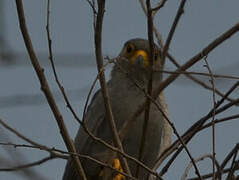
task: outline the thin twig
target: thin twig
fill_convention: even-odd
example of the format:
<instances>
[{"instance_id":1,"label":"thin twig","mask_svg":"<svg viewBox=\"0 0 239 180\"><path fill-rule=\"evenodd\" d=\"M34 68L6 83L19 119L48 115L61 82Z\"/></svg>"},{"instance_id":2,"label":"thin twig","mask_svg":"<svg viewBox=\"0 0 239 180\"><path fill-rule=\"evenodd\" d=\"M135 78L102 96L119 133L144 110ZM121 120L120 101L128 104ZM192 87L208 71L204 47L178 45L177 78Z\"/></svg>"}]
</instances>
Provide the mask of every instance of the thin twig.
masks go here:
<instances>
[{"instance_id":1,"label":"thin twig","mask_svg":"<svg viewBox=\"0 0 239 180\"><path fill-rule=\"evenodd\" d=\"M236 152L235 152L232 160L230 169L231 169L228 174L227 178L225 179L230 180L231 180L233 175L234 169L235 171L236 163L236 159L238 152L238 148Z\"/></svg>"},{"instance_id":2,"label":"thin twig","mask_svg":"<svg viewBox=\"0 0 239 180\"><path fill-rule=\"evenodd\" d=\"M91 7L93 11L93 12L96 16L97 12L97 11L95 7L94 1L88 0L86 0Z\"/></svg>"},{"instance_id":3,"label":"thin twig","mask_svg":"<svg viewBox=\"0 0 239 180\"><path fill-rule=\"evenodd\" d=\"M207 56L205 56L204 60L206 64L207 65L205 65L209 72L211 79L210 81L213 89L212 93L213 97L213 107L212 122L211 120L212 124L212 144L213 148L212 152L213 156L213 180L215 180L215 162L216 158L215 155L216 157L215 140L215 115L216 107L215 109L216 104L215 89L214 78L214 74L213 74L211 69L207 60Z\"/></svg>"},{"instance_id":4,"label":"thin twig","mask_svg":"<svg viewBox=\"0 0 239 180\"><path fill-rule=\"evenodd\" d=\"M235 115L230 116L223 118L219 119L215 119L214 124L215 122L215 124L224 122L232 120L235 120L239 118L239 114L237 114ZM210 122L206 124L205 125L198 129L198 131L200 131L207 128L212 126L213 124L214 123Z\"/></svg>"},{"instance_id":5,"label":"thin twig","mask_svg":"<svg viewBox=\"0 0 239 180\"><path fill-rule=\"evenodd\" d=\"M93 13L93 20L94 18L93 23L94 31L96 27L96 21L97 11L95 5L95 0L90 1L92 0L86 0L89 4L92 9Z\"/></svg>"},{"instance_id":6,"label":"thin twig","mask_svg":"<svg viewBox=\"0 0 239 180\"><path fill-rule=\"evenodd\" d=\"M159 10L163 7L167 0L161 0L159 4L158 2L158 5L156 7L152 8L153 13L155 16L156 12L158 12L158 10Z\"/></svg>"},{"instance_id":7,"label":"thin twig","mask_svg":"<svg viewBox=\"0 0 239 180\"><path fill-rule=\"evenodd\" d=\"M161 46L159 47L163 47L163 42L161 34L157 31L157 29L153 24L153 30L155 34L158 41L158 44ZM141 6L146 17L147 17L147 8L145 4L144 0L139 0L139 2ZM153 17L155 14L154 12L154 14ZM163 1L165 0L161 0ZM157 11L158 13L158 10Z\"/></svg>"},{"instance_id":8,"label":"thin twig","mask_svg":"<svg viewBox=\"0 0 239 180\"><path fill-rule=\"evenodd\" d=\"M213 88L205 83L201 81L195 77L189 74L187 74L188 71L184 71L179 73L183 73L185 72L185 76L187 77L196 83L209 90L213 91ZM179 65L181 64L178 64L174 57L168 53L167 56L172 63L178 68L182 67ZM219 91L219 90L215 88L215 91L219 96L224 97L224 94ZM234 100L234 99L227 97L227 100L231 102L235 101ZM236 77L235 79L237 79Z\"/></svg>"},{"instance_id":9,"label":"thin twig","mask_svg":"<svg viewBox=\"0 0 239 180\"><path fill-rule=\"evenodd\" d=\"M38 146L26 144L17 144L9 142L0 142L0 145L7 146L13 146L15 148L25 148L36 149L42 151L51 152L49 153L56 157L67 160L69 156L63 155L61 154L73 154L66 151L62 151L58 149L54 148L50 148L46 146Z\"/></svg>"},{"instance_id":10,"label":"thin twig","mask_svg":"<svg viewBox=\"0 0 239 180\"><path fill-rule=\"evenodd\" d=\"M35 70L40 82L42 91L44 93L53 113L56 120L61 133L63 139L66 145L68 150L71 152L76 152L74 145L70 138L69 134L64 123L63 117L62 116L55 101L51 91L50 90L48 83L43 71L42 67L41 67L34 51L30 37L27 28L25 20L24 11L23 7L22 0L16 0L16 3L19 20L20 27L26 47L32 64ZM82 166L78 157L73 157L74 162L77 167L77 173L85 180L86 180L86 177L83 170Z\"/></svg>"},{"instance_id":11,"label":"thin twig","mask_svg":"<svg viewBox=\"0 0 239 180\"><path fill-rule=\"evenodd\" d=\"M21 139L25 141L30 144L32 145L30 146L31 145L26 145L30 147L33 146L41 150L42 149L46 151L55 156L60 157L60 154L55 154L53 151L53 149L49 149L47 146L43 145L40 144L28 138L15 129L11 127L1 119L0 120L0 124L5 128L14 134Z\"/></svg>"},{"instance_id":12,"label":"thin twig","mask_svg":"<svg viewBox=\"0 0 239 180\"><path fill-rule=\"evenodd\" d=\"M153 19L152 15L151 4L150 0L148 0L146 1L147 11L147 23L148 37L150 49L149 60L149 66L150 70L149 79L147 86L148 95L150 96L152 95L153 87L153 73L154 57L155 51L153 33ZM145 144L148 128L149 121L150 117L150 113L151 101L147 96L145 109L144 116L144 121L143 123L141 141L139 149L139 154L138 158L141 162L143 156ZM140 171L139 165L137 165L136 172L136 176L138 179Z\"/></svg>"},{"instance_id":13,"label":"thin twig","mask_svg":"<svg viewBox=\"0 0 239 180\"><path fill-rule=\"evenodd\" d=\"M8 146L12 146L16 148L28 148L37 149L43 151L52 152L52 153L55 157L67 160L69 159L69 155L73 155L78 156L78 157L87 159L96 163L104 167L109 168L114 171L132 179L137 180L137 179L123 172L119 171L119 170L114 168L108 164L105 163L90 156L86 155L84 155L76 153L71 153L67 151L65 151L58 149L54 148L50 148L45 146L45 148L41 148L33 145L21 144L8 143L4 143L0 142L0 145ZM63 155L63 154L67 154L68 155Z\"/></svg>"},{"instance_id":14,"label":"thin twig","mask_svg":"<svg viewBox=\"0 0 239 180\"><path fill-rule=\"evenodd\" d=\"M49 20L50 18L50 1L48 0L47 9L47 23L46 27L47 35L48 44L49 58L53 72L55 80L62 94L68 108L74 112L69 100L67 96L63 86L62 86L60 82L56 71L56 67L55 67L53 54L52 47L52 42L50 34ZM77 122L81 123L80 120Z\"/></svg>"},{"instance_id":15,"label":"thin twig","mask_svg":"<svg viewBox=\"0 0 239 180\"><path fill-rule=\"evenodd\" d=\"M224 169L227 164L233 156L234 155L238 152L239 146L239 142L230 152L223 161L220 167L220 171L218 171L214 174L216 174L216 178L219 177L221 177L222 174L227 173L231 171L231 168ZM208 174L201 176L205 179L209 178L213 176L213 173L211 173L209 174ZM235 166L234 170L238 170L239 169L238 160L235 164ZM196 177L188 179L189 180L199 180L197 179L199 178Z\"/></svg>"},{"instance_id":16,"label":"thin twig","mask_svg":"<svg viewBox=\"0 0 239 180\"><path fill-rule=\"evenodd\" d=\"M0 171L16 171L21 170L26 168L35 167L33 166L38 166L50 160L57 158L56 156L51 156L50 154L50 156L43 158L34 162L21 165L13 167L5 168L0 168Z\"/></svg>"},{"instance_id":17,"label":"thin twig","mask_svg":"<svg viewBox=\"0 0 239 180\"><path fill-rule=\"evenodd\" d=\"M208 73L200 72L188 71L178 72L166 70L157 70L157 71L167 74L173 74L177 73L178 74L189 75L193 75L204 76L208 77L212 76ZM239 80L239 77L237 76L228 75L218 74L213 74L214 79L219 78L224 79L235 80Z\"/></svg>"},{"instance_id":18,"label":"thin twig","mask_svg":"<svg viewBox=\"0 0 239 180\"><path fill-rule=\"evenodd\" d=\"M216 176L221 173L223 174L227 173L232 169L229 168L227 168L223 170L221 171L223 172L219 171L221 172L216 172ZM202 175L202 178L205 180L212 177L213 175L213 173L209 173L209 174ZM199 180L199 178L195 177L193 178L186 179L189 180ZM239 170L239 166L238 165L235 169L235 170Z\"/></svg>"},{"instance_id":19,"label":"thin twig","mask_svg":"<svg viewBox=\"0 0 239 180\"><path fill-rule=\"evenodd\" d=\"M27 160L22 152L23 151L15 151L15 149L7 147L8 146L2 146L1 148L6 151L6 152L9 156L12 159L6 159L4 155L4 157L0 157L0 166L10 167L10 166L14 165L14 166L27 162ZM21 173L17 173L20 175L21 175L27 180L27 179L32 180L32 179L37 180L47 180L47 178L45 177L40 173L34 169L32 168L28 168L30 169L22 169ZM0 129L0 140L6 142L10 142L12 141L9 135L8 134L10 133L5 133L5 131L1 126Z\"/></svg>"},{"instance_id":20,"label":"thin twig","mask_svg":"<svg viewBox=\"0 0 239 180\"><path fill-rule=\"evenodd\" d=\"M163 48L162 55L162 63L164 67L165 62L165 58L167 54L170 44L171 41L176 29L178 23L181 16L184 12L184 6L186 2L186 0L182 0L179 7L173 23L168 36L164 46Z\"/></svg>"},{"instance_id":21,"label":"thin twig","mask_svg":"<svg viewBox=\"0 0 239 180\"><path fill-rule=\"evenodd\" d=\"M235 153L237 153L239 148L239 143L236 144L236 145L226 157L223 161L221 165L221 169L225 169L224 168Z\"/></svg>"},{"instance_id":22,"label":"thin twig","mask_svg":"<svg viewBox=\"0 0 239 180\"><path fill-rule=\"evenodd\" d=\"M30 168L26 169L22 169L20 173L18 172L20 171L12 171L12 175L13 173L17 175L17 177L22 176L23 179L26 180L49 180L49 179L45 177L41 174L41 175L39 174L35 175L35 173L31 173L33 168L29 169ZM3 165L9 167L13 165L13 164L16 165L16 163L9 160L9 158L6 158L2 156L0 158L0 162L1 168Z\"/></svg>"},{"instance_id":23,"label":"thin twig","mask_svg":"<svg viewBox=\"0 0 239 180\"><path fill-rule=\"evenodd\" d=\"M211 154L208 154L204 155L196 159L195 158L195 162L203 161L205 158L210 158L214 164L214 159L217 167L218 173L220 170L220 166L217 160L215 160L213 156ZM189 171L190 170L192 166L192 162L190 162L186 168L184 173L181 179L181 180L185 180L188 175Z\"/></svg>"},{"instance_id":24,"label":"thin twig","mask_svg":"<svg viewBox=\"0 0 239 180\"><path fill-rule=\"evenodd\" d=\"M180 144L179 140L176 140L171 146L164 151L156 161L156 163L154 169L157 169L164 159L170 155L171 153L177 149L177 150L165 166L161 171L160 174L161 175L165 173L171 164L182 150L183 150L183 146L182 146L178 148L178 147ZM191 126L182 136L186 144L191 140L193 136L197 133L197 129L199 129L208 119L212 117L213 109L209 111L209 113ZM218 108L233 91L238 87L239 83L239 82L237 82L231 87L225 95L226 96L222 97L220 101L218 102L217 103L215 108ZM239 103L239 99L238 99L232 103L229 103L225 105L221 108L216 110L215 114L221 113L222 112L234 105L238 103Z\"/></svg>"},{"instance_id":25,"label":"thin twig","mask_svg":"<svg viewBox=\"0 0 239 180\"><path fill-rule=\"evenodd\" d=\"M105 69L105 67L109 64L113 62L109 60L105 65L104 64L100 71L97 75L92 84L88 93L84 107L82 121L84 124L85 120L86 112L90 98L91 95L95 86L97 81L99 78L100 73L102 73Z\"/></svg>"},{"instance_id":26,"label":"thin twig","mask_svg":"<svg viewBox=\"0 0 239 180\"><path fill-rule=\"evenodd\" d=\"M104 72L103 72L99 74L99 76L100 84L105 106L106 116L108 118L106 118L109 122L113 135L113 141L116 146L123 152L124 152L123 147L118 134L113 114L112 109L110 102L109 92L108 91L106 83L105 78ZM103 20L105 9L105 0L98 0L98 11L96 21L95 34L95 52L98 71L99 72L100 72L103 66L102 46L102 30ZM131 175L131 173L126 159L123 156L122 161L123 168L127 174Z\"/></svg>"},{"instance_id":27,"label":"thin twig","mask_svg":"<svg viewBox=\"0 0 239 180\"><path fill-rule=\"evenodd\" d=\"M5 128L16 135L17 136L27 142L35 146L38 146L39 147L43 145L39 144L36 142L28 138L15 129L11 127L1 119L0 120L0 124Z\"/></svg>"}]
</instances>

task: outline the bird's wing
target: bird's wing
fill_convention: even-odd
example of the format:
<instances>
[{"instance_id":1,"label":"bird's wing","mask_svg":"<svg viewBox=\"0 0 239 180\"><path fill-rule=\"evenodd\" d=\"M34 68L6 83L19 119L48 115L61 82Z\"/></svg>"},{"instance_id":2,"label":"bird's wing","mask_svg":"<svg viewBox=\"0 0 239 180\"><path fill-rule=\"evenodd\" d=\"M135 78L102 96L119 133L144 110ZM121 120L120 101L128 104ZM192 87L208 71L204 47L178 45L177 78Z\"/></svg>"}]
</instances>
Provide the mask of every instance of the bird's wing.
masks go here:
<instances>
[{"instance_id":1,"label":"bird's wing","mask_svg":"<svg viewBox=\"0 0 239 180\"><path fill-rule=\"evenodd\" d=\"M86 115L85 116L85 124L88 130L95 135L95 133L102 122L105 116L104 106L103 101L102 95L100 90L98 90L94 95L89 106L88 106ZM85 148L87 143L89 143L89 141L88 141L91 137L87 134L83 128L84 127L80 127L75 138L75 145L78 152L82 152Z\"/></svg>"},{"instance_id":2,"label":"bird's wing","mask_svg":"<svg viewBox=\"0 0 239 180\"><path fill-rule=\"evenodd\" d=\"M96 136L102 138L102 136L106 136L103 134L109 134L106 132L104 132L107 127L106 128L104 127L105 115L104 103L102 95L100 90L98 90L93 97L90 105L88 108L85 119L85 123L89 131L92 133ZM104 154L105 148L102 148L102 145L95 145L96 142L90 137L89 136L82 127L80 127L76 136L75 141L75 146L78 153L82 154L86 154L90 156L93 156L97 158L100 156L104 156ZM73 160L69 159L64 173L63 180L79 180L79 176L78 178L76 171L74 169ZM85 159L81 159L84 165L83 166L87 167L86 171L88 171L87 174L93 174L99 171L99 166L98 168L94 167L97 164L90 162L85 162ZM93 143L94 144L94 148L92 148Z\"/></svg>"}]
</instances>

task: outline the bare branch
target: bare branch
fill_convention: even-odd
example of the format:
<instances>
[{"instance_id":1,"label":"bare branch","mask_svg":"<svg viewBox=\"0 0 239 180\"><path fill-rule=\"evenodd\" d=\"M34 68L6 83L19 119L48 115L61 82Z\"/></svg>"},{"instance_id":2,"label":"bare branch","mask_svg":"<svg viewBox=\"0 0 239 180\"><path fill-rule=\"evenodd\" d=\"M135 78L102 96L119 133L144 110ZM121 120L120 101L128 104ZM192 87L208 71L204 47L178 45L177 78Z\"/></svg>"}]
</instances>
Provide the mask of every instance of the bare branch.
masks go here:
<instances>
[{"instance_id":1,"label":"bare branch","mask_svg":"<svg viewBox=\"0 0 239 180\"><path fill-rule=\"evenodd\" d=\"M96 20L95 35L95 51L97 66L99 74L99 78L101 87L101 90L104 100L106 115L108 121L112 130L113 136L113 141L116 146L123 152L124 152L123 147L118 134L115 122L113 115L112 109L111 107L109 94L106 83L105 78L104 72L100 73L101 70L103 66L102 46L102 31L103 19L105 8L105 0L98 0L98 11ZM127 174L131 175L131 173L127 162L125 158L122 158L123 162L122 163L124 169Z\"/></svg>"},{"instance_id":2,"label":"bare branch","mask_svg":"<svg viewBox=\"0 0 239 180\"><path fill-rule=\"evenodd\" d=\"M31 60L31 62L36 72L38 77L41 84L41 88L45 95L53 113L57 122L59 128L64 141L67 147L70 152L76 152L73 142L71 140L65 125L61 114L56 104L53 96L51 92L46 79L42 68L39 63L34 51L30 37L27 28L25 21L24 11L23 7L22 2L21 0L16 0L16 3L18 15L19 19L20 27L26 47ZM73 156L73 159L76 166L77 172L81 178L82 177L85 180L86 180L86 177L83 170L82 166L78 157Z\"/></svg>"},{"instance_id":3,"label":"bare branch","mask_svg":"<svg viewBox=\"0 0 239 180\"><path fill-rule=\"evenodd\" d=\"M149 79L147 87L148 95L151 96L153 91L153 70L155 49L154 45L153 30L153 19L152 15L151 4L150 0L148 0L146 1L147 11L147 20L148 38L150 47L149 62L149 66L150 70ZM142 157L143 155L146 138L147 130L148 132L148 124L150 116L150 113L151 101L149 97L147 97L146 102L144 116L143 129L142 133L140 146L139 151L139 155L138 159L141 161L142 161ZM140 169L138 164L136 171L136 177L140 177L139 176Z\"/></svg>"}]
</instances>

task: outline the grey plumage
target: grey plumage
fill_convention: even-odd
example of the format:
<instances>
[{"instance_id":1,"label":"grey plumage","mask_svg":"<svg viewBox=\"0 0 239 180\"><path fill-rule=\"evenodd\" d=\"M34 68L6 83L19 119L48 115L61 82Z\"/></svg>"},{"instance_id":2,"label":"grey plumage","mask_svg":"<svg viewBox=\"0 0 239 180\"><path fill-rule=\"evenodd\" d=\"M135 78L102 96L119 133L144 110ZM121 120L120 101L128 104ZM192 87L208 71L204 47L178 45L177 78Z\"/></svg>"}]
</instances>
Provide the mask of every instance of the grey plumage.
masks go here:
<instances>
[{"instance_id":1,"label":"grey plumage","mask_svg":"<svg viewBox=\"0 0 239 180\"><path fill-rule=\"evenodd\" d=\"M133 45L134 51L139 50L145 50L149 55L149 44L147 40L139 39L133 39L126 42L118 60L116 64L115 64L111 73L111 78L107 84L109 92L112 109L118 130L122 127L123 123L133 115L138 108L146 99L145 94L134 84L136 83L143 88L147 89L149 74L149 68L145 66L141 63L137 63L137 58L132 61L128 60L134 56L126 53L131 50L128 48L129 44ZM100 90L98 90L92 100L87 112L85 121L88 128L95 136L100 138L109 143L112 143L112 135L109 123L105 118L104 101ZM151 104L150 116L142 162L151 168L158 154L161 142L163 118L161 114L157 109L155 105ZM91 156L101 161L105 162L111 158L112 154L105 146L92 140L83 129L81 126L75 139L75 145L78 153L81 154ZM128 132L122 142L125 153L126 153L138 159L144 118L144 113L142 113ZM101 166L91 161L84 158L80 158L88 179L93 180L99 179L99 173L103 170ZM63 178L63 180L80 180L76 173L71 159L69 159L66 166ZM154 72L154 77L153 88L161 82L161 72ZM135 176L136 168L136 164L128 159L128 163L133 176ZM145 179L147 175L146 171L140 168L140 174L139 179ZM156 62L155 68L160 68L160 62ZM157 56L157 61L159 61L161 57ZM159 52L156 46L155 47L158 54ZM159 100L156 101L160 104Z\"/></svg>"}]
</instances>

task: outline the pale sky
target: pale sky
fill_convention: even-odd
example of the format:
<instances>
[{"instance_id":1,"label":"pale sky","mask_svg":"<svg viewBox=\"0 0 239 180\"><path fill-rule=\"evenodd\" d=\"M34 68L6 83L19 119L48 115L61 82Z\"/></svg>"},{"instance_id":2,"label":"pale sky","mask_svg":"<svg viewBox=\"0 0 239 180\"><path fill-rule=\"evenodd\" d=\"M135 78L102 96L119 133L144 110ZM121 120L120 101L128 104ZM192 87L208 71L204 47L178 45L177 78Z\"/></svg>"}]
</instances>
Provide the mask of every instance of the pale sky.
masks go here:
<instances>
[{"instance_id":1,"label":"pale sky","mask_svg":"<svg viewBox=\"0 0 239 180\"><path fill-rule=\"evenodd\" d=\"M239 21L239 0L191 0L186 2L185 11L180 21L170 47L169 51L181 64L185 62L217 37ZM86 0L73 0L67 1L60 0L51 2L51 31L54 53L69 53L94 54L93 18L92 11ZM116 56L120 51L125 41L136 37L147 38L147 30L146 19L137 0L112 0L106 2L106 8L103 32L103 51L104 55ZM45 103L38 106L23 106L8 108L0 108L0 117L12 126L38 142L52 147L65 148L52 114ZM212 93L196 85L192 86L185 84L180 85L180 80L177 84L172 84L165 91L171 119L181 134L195 122L208 112L212 105ZM0 67L0 97L19 94L41 94L39 83L31 66L23 67L14 66L10 67ZM34 46L37 52L47 52L46 21L46 1L36 1L24 0L24 5L27 23ZM239 33L237 33L214 51L208 57L208 61L213 71L231 74L238 76L239 58L238 48L239 44ZM77 111L81 115L87 92L89 87L95 76L96 72L96 67L77 68L58 68L59 75L66 89L72 89L83 88L84 90L77 95L78 100L74 99L73 104ZM25 52L25 48L19 28L15 5L15 1L4 0L4 9L6 38L10 48L18 52ZM239 124L237 120L230 123L218 125L216 132L216 142L217 157L220 162L239 140L238 130ZM180 1L169 0L158 14L155 20L156 25L165 40L177 11ZM211 153L211 130L206 130L199 134L188 146L195 158L206 153ZM50 180L60 180L63 173L65 161L61 160L55 160L34 168ZM183 152L166 174L164 179L179 179L182 175L189 157ZM61 100L59 105L73 139L79 127ZM23 149L24 154L29 161L34 161L48 154L37 151ZM46 74L51 84L52 89L57 90L50 68L45 67ZM9 179L23 180L23 178L8 172L4 173L0 172L0 176ZM229 81L225 83L219 83L218 86L224 93L230 86L234 81ZM193 70L206 72L202 62L196 65ZM210 163L202 164L200 172L205 172L211 168ZM233 108L219 117L238 113L238 108ZM24 143L14 136L10 136L18 143ZM94 57L89 60L94 62ZM233 96L238 98L238 93ZM174 67L168 63L168 67Z\"/></svg>"}]
</instances>

